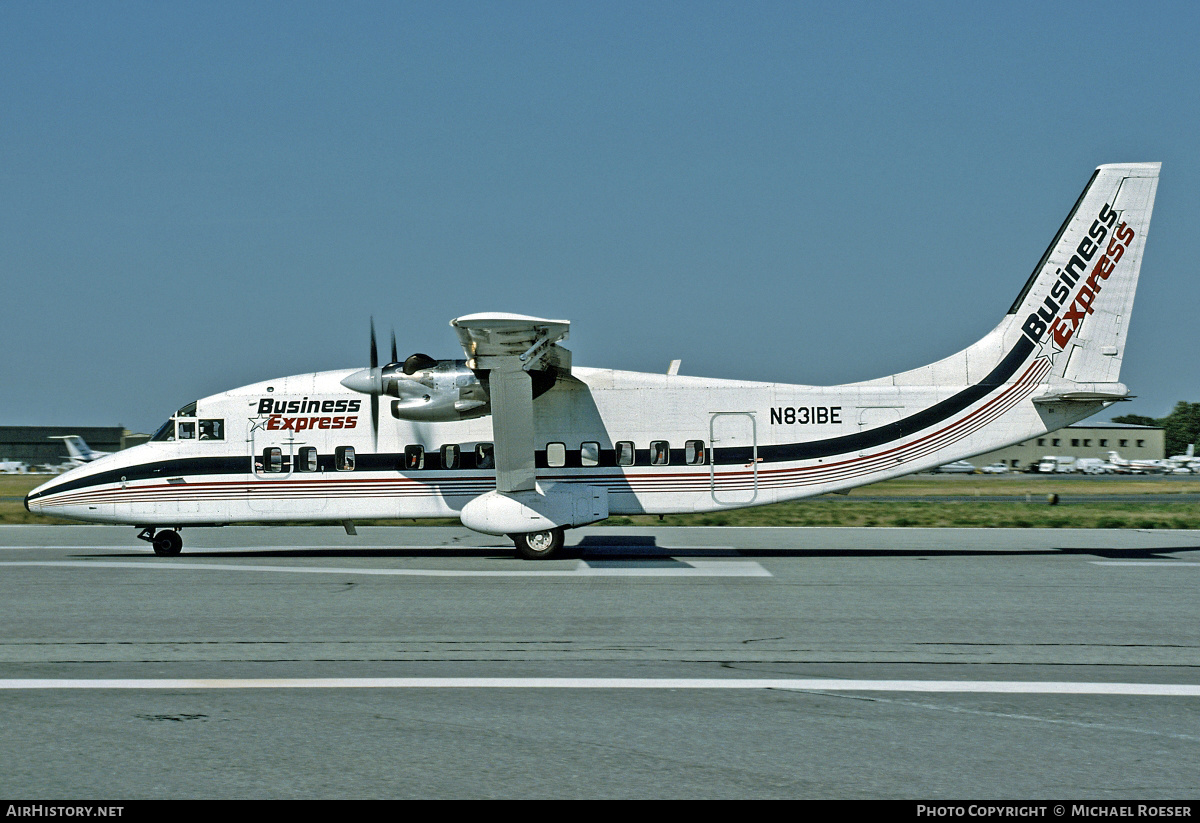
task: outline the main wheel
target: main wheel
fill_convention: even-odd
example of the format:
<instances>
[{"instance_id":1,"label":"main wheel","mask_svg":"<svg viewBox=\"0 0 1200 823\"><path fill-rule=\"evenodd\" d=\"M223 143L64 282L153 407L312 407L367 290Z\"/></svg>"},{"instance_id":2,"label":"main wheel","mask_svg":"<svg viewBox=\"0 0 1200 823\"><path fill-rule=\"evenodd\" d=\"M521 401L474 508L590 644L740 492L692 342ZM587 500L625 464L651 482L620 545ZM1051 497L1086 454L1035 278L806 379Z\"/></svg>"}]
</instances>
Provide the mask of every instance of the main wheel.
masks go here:
<instances>
[{"instance_id":1,"label":"main wheel","mask_svg":"<svg viewBox=\"0 0 1200 823\"><path fill-rule=\"evenodd\" d=\"M161 556L176 556L181 553L183 542L178 532L171 530L166 530L158 533L153 540L153 546L155 554Z\"/></svg>"},{"instance_id":2,"label":"main wheel","mask_svg":"<svg viewBox=\"0 0 1200 823\"><path fill-rule=\"evenodd\" d=\"M546 559L552 557L562 546L564 542L564 528L556 528L549 530L530 533L510 535L514 542L518 556L531 560Z\"/></svg>"}]
</instances>

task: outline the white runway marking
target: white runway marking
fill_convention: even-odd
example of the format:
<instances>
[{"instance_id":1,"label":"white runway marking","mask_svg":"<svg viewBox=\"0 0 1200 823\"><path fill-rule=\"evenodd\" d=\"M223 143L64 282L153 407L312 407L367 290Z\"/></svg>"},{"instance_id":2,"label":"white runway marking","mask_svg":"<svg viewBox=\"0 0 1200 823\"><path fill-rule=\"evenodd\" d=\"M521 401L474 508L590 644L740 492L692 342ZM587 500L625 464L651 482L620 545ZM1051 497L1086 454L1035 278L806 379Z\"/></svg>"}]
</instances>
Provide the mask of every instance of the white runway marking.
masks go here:
<instances>
[{"instance_id":1,"label":"white runway marking","mask_svg":"<svg viewBox=\"0 0 1200 823\"><path fill-rule=\"evenodd\" d=\"M0 562L0 567L44 567L111 568L160 571L199 570L234 572L254 572L429 577L730 577L772 577L770 573L755 561L739 560L678 560L666 557L643 560L623 561L579 561L573 569L498 569L494 570L450 569L388 569L372 568L229 564L177 562L168 560L140 561L14 561ZM672 565L655 565L665 562Z\"/></svg>"},{"instance_id":2,"label":"white runway marking","mask_svg":"<svg viewBox=\"0 0 1200 823\"><path fill-rule=\"evenodd\" d=\"M790 679L556 678L182 678L178 679L0 679L0 690L35 690L58 689L91 690L117 689L138 690L205 689L546 689L663 690L788 690L823 692L879 692L1155 696L1200 697L1200 685L1159 683L1124 683L1037 681L946 681L912 680Z\"/></svg>"},{"instance_id":3,"label":"white runway marking","mask_svg":"<svg viewBox=\"0 0 1200 823\"><path fill-rule=\"evenodd\" d=\"M512 552L512 543L492 545L428 545L373 546L347 545L330 546L310 545L239 545L235 547L212 547L190 548L187 553L199 557L212 552L283 552L296 551L311 552L324 551L352 553L358 551L465 551ZM618 552L625 551L635 552L650 548L662 552L685 551L726 552L737 552L737 547L716 545L676 546L627 546L615 543L590 545L586 547L588 551ZM23 551L102 551L126 553L137 550L141 546L117 545L0 545L0 550ZM568 544L567 549L577 548Z\"/></svg>"},{"instance_id":4,"label":"white runway marking","mask_svg":"<svg viewBox=\"0 0 1200 823\"><path fill-rule=\"evenodd\" d=\"M1148 561L1089 561L1095 565L1112 566L1129 566L1152 567L1162 567L1166 568L1177 567L1195 567L1200 566L1200 562L1177 561L1171 560L1163 560L1157 561L1152 560Z\"/></svg>"}]
</instances>

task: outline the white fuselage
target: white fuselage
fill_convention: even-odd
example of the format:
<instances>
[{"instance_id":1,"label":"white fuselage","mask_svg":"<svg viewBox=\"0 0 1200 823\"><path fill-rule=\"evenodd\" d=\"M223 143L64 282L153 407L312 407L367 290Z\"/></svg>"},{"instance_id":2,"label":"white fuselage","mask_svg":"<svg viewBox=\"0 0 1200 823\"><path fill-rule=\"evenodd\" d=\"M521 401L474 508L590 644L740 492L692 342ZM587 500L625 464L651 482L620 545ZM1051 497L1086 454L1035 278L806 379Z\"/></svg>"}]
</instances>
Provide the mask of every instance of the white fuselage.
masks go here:
<instances>
[{"instance_id":1,"label":"white fuselage","mask_svg":"<svg viewBox=\"0 0 1200 823\"><path fill-rule=\"evenodd\" d=\"M606 490L609 515L699 512L766 504L840 490L941 465L1040 434L1095 412L1097 404L1046 411L1029 401L1047 365L1038 358L1024 363L1009 381L956 409L967 385L894 386L892 378L831 388L580 368L534 401L537 483L582 484ZM198 400L193 416L175 417L162 439L109 455L58 477L31 493L28 505L32 511L89 521L162 526L296 520L332 521L457 516L469 501L495 488L495 471L476 465L476 447L492 443L491 417L454 422L416 422L394 419L382 397L377 448L373 442L369 396L346 390L340 383L353 369L293 376L252 385ZM894 427L922 412L931 424L909 434Z\"/></svg>"}]
</instances>

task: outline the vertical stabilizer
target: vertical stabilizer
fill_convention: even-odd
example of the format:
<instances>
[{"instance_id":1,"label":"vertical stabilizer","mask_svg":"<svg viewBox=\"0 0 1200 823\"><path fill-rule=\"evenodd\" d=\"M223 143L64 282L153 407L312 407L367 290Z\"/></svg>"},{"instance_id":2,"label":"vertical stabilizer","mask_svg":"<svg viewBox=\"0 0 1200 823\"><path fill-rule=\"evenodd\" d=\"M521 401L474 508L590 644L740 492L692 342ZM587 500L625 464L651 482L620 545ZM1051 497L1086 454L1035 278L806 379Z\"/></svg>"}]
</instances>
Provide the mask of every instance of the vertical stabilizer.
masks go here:
<instances>
[{"instance_id":1,"label":"vertical stabilizer","mask_svg":"<svg viewBox=\"0 0 1200 823\"><path fill-rule=\"evenodd\" d=\"M1119 377L1128 327L1159 176L1160 163L1102 165L1098 168L1010 311L1024 336L1052 358L1053 367L1048 380L1068 390L1072 384L1116 384Z\"/></svg>"}]
</instances>

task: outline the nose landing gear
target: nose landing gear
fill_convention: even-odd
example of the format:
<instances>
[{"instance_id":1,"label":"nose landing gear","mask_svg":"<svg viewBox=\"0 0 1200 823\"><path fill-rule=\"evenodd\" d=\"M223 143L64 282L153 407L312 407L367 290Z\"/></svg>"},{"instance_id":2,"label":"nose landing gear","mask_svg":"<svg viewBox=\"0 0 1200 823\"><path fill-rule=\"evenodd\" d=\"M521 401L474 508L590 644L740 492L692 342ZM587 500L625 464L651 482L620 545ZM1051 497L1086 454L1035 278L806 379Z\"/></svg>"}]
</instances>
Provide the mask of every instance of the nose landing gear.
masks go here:
<instances>
[{"instance_id":1,"label":"nose landing gear","mask_svg":"<svg viewBox=\"0 0 1200 823\"><path fill-rule=\"evenodd\" d=\"M183 540L176 530L165 530L156 532L156 527L144 527L141 532L137 535L139 539L145 540L152 544L155 554L161 556L177 556L182 552Z\"/></svg>"}]
</instances>

